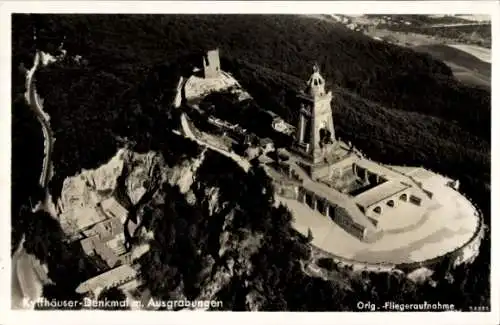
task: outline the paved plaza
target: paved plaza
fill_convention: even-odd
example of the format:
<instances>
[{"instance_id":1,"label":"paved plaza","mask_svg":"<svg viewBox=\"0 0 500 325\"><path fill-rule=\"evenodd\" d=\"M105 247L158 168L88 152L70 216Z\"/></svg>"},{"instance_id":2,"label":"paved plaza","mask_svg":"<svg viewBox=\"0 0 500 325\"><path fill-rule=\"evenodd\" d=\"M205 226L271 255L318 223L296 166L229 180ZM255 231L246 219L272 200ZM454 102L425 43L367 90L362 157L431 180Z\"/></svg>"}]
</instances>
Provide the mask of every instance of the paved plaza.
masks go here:
<instances>
[{"instance_id":1,"label":"paved plaza","mask_svg":"<svg viewBox=\"0 0 500 325\"><path fill-rule=\"evenodd\" d=\"M337 256L362 262L375 263L387 262L397 264L423 261L454 251L472 238L480 222L477 212L474 207L467 199L451 188L444 188L440 193L440 201L424 210L409 206L406 210L396 210L384 216L383 234L380 239L371 244L362 242L345 231L330 219L311 209L306 205L292 199L276 197L277 203L281 203L288 207L294 218L294 227L305 236L310 228L314 237L312 244Z\"/></svg>"}]
</instances>

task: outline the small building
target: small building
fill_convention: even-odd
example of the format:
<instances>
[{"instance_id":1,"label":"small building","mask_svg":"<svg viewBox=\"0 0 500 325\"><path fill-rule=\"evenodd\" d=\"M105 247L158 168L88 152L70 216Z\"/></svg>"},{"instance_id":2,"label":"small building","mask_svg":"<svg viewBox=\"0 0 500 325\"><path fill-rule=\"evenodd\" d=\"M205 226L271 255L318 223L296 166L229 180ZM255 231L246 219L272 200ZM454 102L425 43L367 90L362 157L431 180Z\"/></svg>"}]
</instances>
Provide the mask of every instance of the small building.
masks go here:
<instances>
[{"instance_id":1,"label":"small building","mask_svg":"<svg viewBox=\"0 0 500 325\"><path fill-rule=\"evenodd\" d=\"M87 238L82 239L80 243L85 254L90 255L97 255L104 260L109 267L114 267L119 262L124 264L129 262L129 254L125 245L124 227L118 218L112 218L99 223L83 232Z\"/></svg>"},{"instance_id":2,"label":"small building","mask_svg":"<svg viewBox=\"0 0 500 325\"><path fill-rule=\"evenodd\" d=\"M253 159L258 157L262 154L261 150L263 150L259 147L253 146L249 146L245 151L245 157L249 160L253 160Z\"/></svg>"},{"instance_id":3,"label":"small building","mask_svg":"<svg viewBox=\"0 0 500 325\"><path fill-rule=\"evenodd\" d=\"M102 201L100 205L103 211L108 217L109 218L118 218L123 224L127 218L128 214L128 211L113 197L111 197Z\"/></svg>"},{"instance_id":4,"label":"small building","mask_svg":"<svg viewBox=\"0 0 500 325\"><path fill-rule=\"evenodd\" d=\"M273 119L272 123L272 127L275 131L286 134L287 135L293 135L295 132L295 127L285 122L282 118L278 117L277 117Z\"/></svg>"},{"instance_id":5,"label":"small building","mask_svg":"<svg viewBox=\"0 0 500 325\"><path fill-rule=\"evenodd\" d=\"M420 206L421 199L414 195L410 185L394 180L390 180L376 186L356 196L354 199L361 211L368 216L373 223L377 225L380 217L383 215L386 209L393 209L397 208L399 204L410 202Z\"/></svg>"},{"instance_id":6,"label":"small building","mask_svg":"<svg viewBox=\"0 0 500 325\"><path fill-rule=\"evenodd\" d=\"M124 229L124 225L119 218L116 217L102 221L96 224L92 227L83 231L83 233L86 237L79 242L86 255L97 255L103 259L109 267L114 267L119 262L124 264L129 262L130 258L126 254L130 255L127 251Z\"/></svg>"},{"instance_id":7,"label":"small building","mask_svg":"<svg viewBox=\"0 0 500 325\"><path fill-rule=\"evenodd\" d=\"M273 186L276 194L283 197L290 199L297 199L299 194L299 189L301 184L300 181L294 180L295 179L291 179L287 180L277 181L273 182Z\"/></svg>"},{"instance_id":8,"label":"small building","mask_svg":"<svg viewBox=\"0 0 500 325\"><path fill-rule=\"evenodd\" d=\"M72 236L77 237L77 233L79 233L83 229L87 229L97 223L101 222L107 218L104 214L93 207L83 207L78 209L73 208L66 210L60 215L61 225L64 232Z\"/></svg>"},{"instance_id":9,"label":"small building","mask_svg":"<svg viewBox=\"0 0 500 325\"><path fill-rule=\"evenodd\" d=\"M84 294L90 292L92 293L99 289L104 290L120 286L134 280L137 276L137 271L129 265L122 265L99 275L95 277L89 279L82 283L77 287L76 292L80 294Z\"/></svg>"},{"instance_id":10,"label":"small building","mask_svg":"<svg viewBox=\"0 0 500 325\"><path fill-rule=\"evenodd\" d=\"M93 227L83 231L84 235L88 237L96 236L101 241L107 241L123 232L123 225L121 222L121 220L116 217L115 218L107 219L101 222L94 225Z\"/></svg>"},{"instance_id":11,"label":"small building","mask_svg":"<svg viewBox=\"0 0 500 325\"><path fill-rule=\"evenodd\" d=\"M429 197L432 197L434 192L438 189L443 187L443 186L448 184L452 181L451 179L432 172L427 170L419 167L414 169L407 173L409 177L420 184Z\"/></svg>"},{"instance_id":12,"label":"small building","mask_svg":"<svg viewBox=\"0 0 500 325\"><path fill-rule=\"evenodd\" d=\"M253 133L249 133L244 136L243 144L251 146L254 146L258 144L259 142L259 138Z\"/></svg>"},{"instance_id":13,"label":"small building","mask_svg":"<svg viewBox=\"0 0 500 325\"><path fill-rule=\"evenodd\" d=\"M329 218L347 232L359 239L363 241L369 240L377 231L376 227L358 208L353 205L349 204L341 194L332 190L321 183L305 182L298 187L298 193L297 200L307 205L312 209ZM340 206L337 202L344 202L347 206Z\"/></svg>"},{"instance_id":14,"label":"small building","mask_svg":"<svg viewBox=\"0 0 500 325\"><path fill-rule=\"evenodd\" d=\"M264 154L268 152L274 151L275 148L274 145L273 141L269 138L262 138L264 139L260 139L260 146L263 148Z\"/></svg>"}]
</instances>

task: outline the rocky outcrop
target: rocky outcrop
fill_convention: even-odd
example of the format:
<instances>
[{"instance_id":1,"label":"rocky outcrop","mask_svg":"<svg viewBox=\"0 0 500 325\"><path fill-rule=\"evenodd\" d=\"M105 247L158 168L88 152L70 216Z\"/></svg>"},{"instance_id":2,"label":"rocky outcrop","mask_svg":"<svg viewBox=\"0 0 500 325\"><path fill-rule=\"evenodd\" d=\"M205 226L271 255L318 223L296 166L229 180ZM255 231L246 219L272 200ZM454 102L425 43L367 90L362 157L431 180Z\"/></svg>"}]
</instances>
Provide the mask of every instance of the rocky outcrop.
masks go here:
<instances>
[{"instance_id":1,"label":"rocky outcrop","mask_svg":"<svg viewBox=\"0 0 500 325\"><path fill-rule=\"evenodd\" d=\"M61 215L68 211L79 207L94 206L103 199L103 193L109 193L115 190L117 185L117 180L123 171L125 150L122 149L106 164L94 170L84 170L79 174L65 179L62 186L61 195L58 201L58 211Z\"/></svg>"},{"instance_id":2,"label":"rocky outcrop","mask_svg":"<svg viewBox=\"0 0 500 325\"><path fill-rule=\"evenodd\" d=\"M225 262L221 264L213 264L211 273L212 275L207 277L203 283L201 292L196 300L213 300L215 296L223 287L227 286L233 277L249 276L252 270L252 265L249 259L261 246L263 237L260 235L244 231L242 235L243 239L239 240L233 234L225 229L220 236L221 248L219 252L221 260ZM255 293L250 299L250 303L255 309L259 302L258 294ZM232 213L227 216L225 226L231 223Z\"/></svg>"},{"instance_id":3,"label":"rocky outcrop","mask_svg":"<svg viewBox=\"0 0 500 325\"><path fill-rule=\"evenodd\" d=\"M178 185L181 193L187 193L193 183L195 179L196 172L203 162L205 158L206 149L201 152L199 156L188 161L184 161L184 163L180 166L175 166L172 170L168 178L169 185Z\"/></svg>"},{"instance_id":4,"label":"rocky outcrop","mask_svg":"<svg viewBox=\"0 0 500 325\"><path fill-rule=\"evenodd\" d=\"M260 310L262 305L264 304L266 299L265 298L261 293L254 289L252 289L246 296L246 305L249 311L256 311Z\"/></svg>"},{"instance_id":5,"label":"rocky outcrop","mask_svg":"<svg viewBox=\"0 0 500 325\"><path fill-rule=\"evenodd\" d=\"M200 292L196 300L213 300L221 289L227 286L234 277L245 277L252 271L251 256L261 248L263 240L262 235L239 229L237 235L233 228L234 210L231 202L221 202L220 189L215 186L204 186L201 182L197 182L198 170L205 160L206 148L197 156L186 160L174 166L167 166L160 153L152 152L140 154L123 147L105 164L93 170L84 170L79 174L68 178L64 181L61 196L58 203L61 224L65 224L67 233L74 233L76 221L71 219L80 216L88 216L90 211L98 212L98 203L111 196L119 197L123 193L131 205L137 207L136 215L138 226L148 205L161 205L170 198L161 190L163 184L178 186L186 201L192 205L197 204L207 210L214 231L210 230L210 237L214 233L213 243L217 243L211 253L200 247L203 269L198 275ZM149 241L154 240L154 231L148 231L142 226L133 233L137 240L132 249L132 259L136 261L149 250ZM177 287L172 289L171 294L179 299L185 299L184 286L182 280ZM255 292L248 304L258 306L258 296Z\"/></svg>"},{"instance_id":6,"label":"rocky outcrop","mask_svg":"<svg viewBox=\"0 0 500 325\"><path fill-rule=\"evenodd\" d=\"M205 189L205 195L208 201L208 206L210 216L211 215L220 211L220 208L218 204L219 196L219 188L215 187L213 187Z\"/></svg>"},{"instance_id":7,"label":"rocky outcrop","mask_svg":"<svg viewBox=\"0 0 500 325\"><path fill-rule=\"evenodd\" d=\"M128 175L125 181L126 191L130 200L133 205L137 204L146 192L148 187L148 180L151 180L156 166L162 162L159 155L154 152L150 152L142 154L133 153L129 152L128 159Z\"/></svg>"},{"instance_id":8,"label":"rocky outcrop","mask_svg":"<svg viewBox=\"0 0 500 325\"><path fill-rule=\"evenodd\" d=\"M407 275L410 280L418 284L424 283L425 282L431 277L434 272L430 269L425 267L423 267L413 271Z\"/></svg>"},{"instance_id":9,"label":"rocky outcrop","mask_svg":"<svg viewBox=\"0 0 500 325\"><path fill-rule=\"evenodd\" d=\"M202 78L194 75L187 79L184 86L184 90L187 101L188 100L200 98L210 93L215 92L231 89L234 92L239 94L243 98L248 98L249 96L241 88L238 82L229 74L223 71L218 78Z\"/></svg>"},{"instance_id":10,"label":"rocky outcrop","mask_svg":"<svg viewBox=\"0 0 500 325\"><path fill-rule=\"evenodd\" d=\"M75 233L80 225L90 223L100 218L98 208L100 202L112 196L117 197L122 205L136 205L150 188L151 183L158 177L163 178L168 176L164 173L155 174L160 167L164 168L163 160L160 154L153 152L141 154L122 148L105 164L95 169L85 170L75 176L69 177L64 180L61 193L57 205L57 213L64 231L68 234ZM81 220L89 217L88 221Z\"/></svg>"}]
</instances>

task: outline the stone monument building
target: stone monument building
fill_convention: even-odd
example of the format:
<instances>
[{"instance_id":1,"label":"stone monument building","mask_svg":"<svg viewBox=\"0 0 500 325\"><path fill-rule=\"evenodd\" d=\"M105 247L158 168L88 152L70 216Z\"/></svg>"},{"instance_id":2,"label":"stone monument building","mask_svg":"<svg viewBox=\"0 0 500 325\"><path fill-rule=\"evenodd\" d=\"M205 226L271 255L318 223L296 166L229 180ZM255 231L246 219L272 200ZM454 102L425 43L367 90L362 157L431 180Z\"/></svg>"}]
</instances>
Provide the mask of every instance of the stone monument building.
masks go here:
<instances>
[{"instance_id":1,"label":"stone monument building","mask_svg":"<svg viewBox=\"0 0 500 325\"><path fill-rule=\"evenodd\" d=\"M332 93L325 90L325 80L320 74L318 66L315 64L312 74L307 82L307 86L305 90L297 95L299 109L299 120L296 132L296 149L305 158L305 163L311 167L311 171L327 163L328 156L331 152L331 148L335 141L335 133L331 107Z\"/></svg>"},{"instance_id":2,"label":"stone monument building","mask_svg":"<svg viewBox=\"0 0 500 325\"><path fill-rule=\"evenodd\" d=\"M216 49L215 50L211 50L206 53L205 54L203 58L203 76L205 79L218 78L220 74L220 64L219 51L220 50Z\"/></svg>"}]
</instances>

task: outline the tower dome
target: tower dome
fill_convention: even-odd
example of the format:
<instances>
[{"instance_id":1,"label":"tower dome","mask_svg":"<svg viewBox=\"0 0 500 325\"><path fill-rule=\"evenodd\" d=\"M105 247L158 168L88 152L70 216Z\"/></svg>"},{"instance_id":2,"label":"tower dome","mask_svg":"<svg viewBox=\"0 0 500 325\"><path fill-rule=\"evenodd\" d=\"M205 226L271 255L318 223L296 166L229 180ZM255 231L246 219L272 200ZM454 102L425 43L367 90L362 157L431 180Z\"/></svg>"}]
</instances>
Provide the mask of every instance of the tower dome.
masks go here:
<instances>
[{"instance_id":1,"label":"tower dome","mask_svg":"<svg viewBox=\"0 0 500 325\"><path fill-rule=\"evenodd\" d=\"M313 72L309 79L307 83L307 92L310 96L314 97L321 96L325 95L325 81L323 77L321 75L319 71L319 67L316 63L313 67Z\"/></svg>"}]
</instances>

